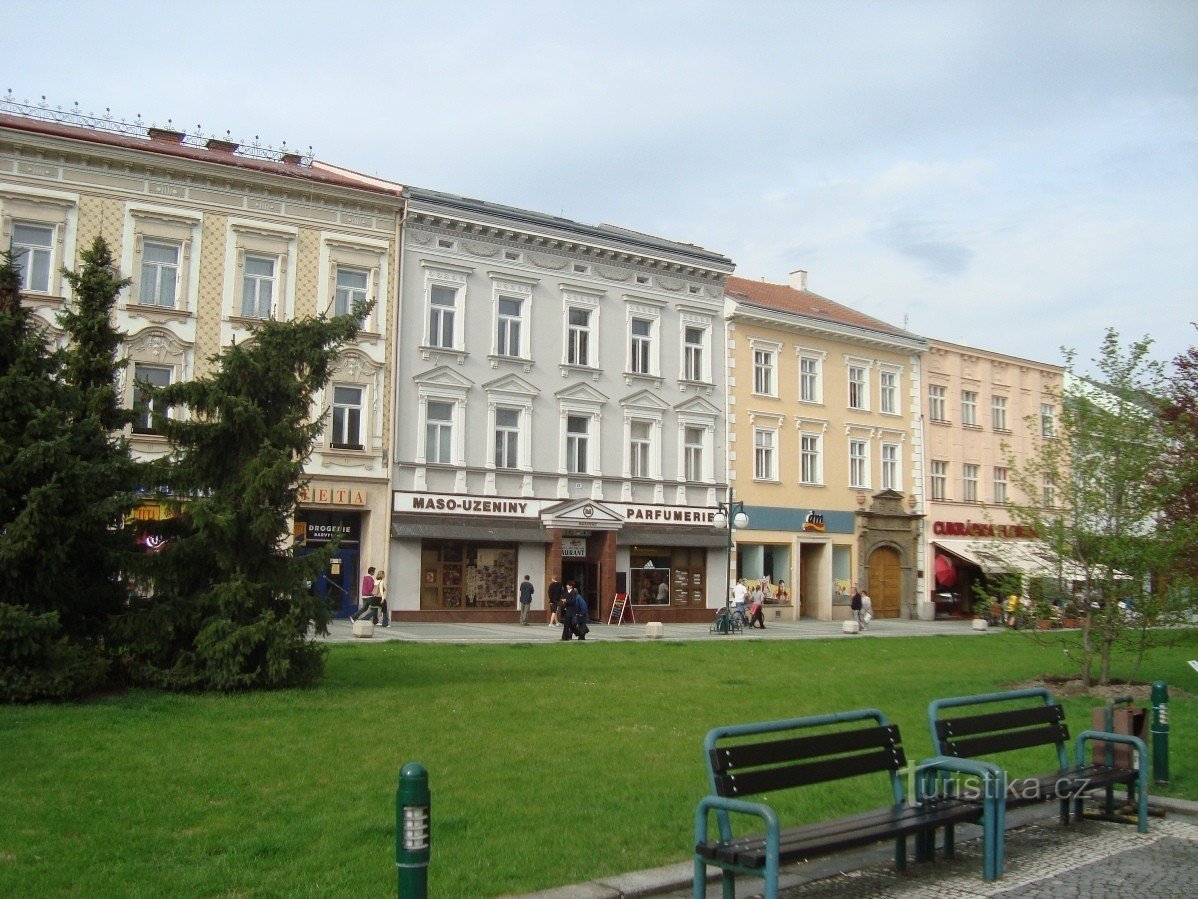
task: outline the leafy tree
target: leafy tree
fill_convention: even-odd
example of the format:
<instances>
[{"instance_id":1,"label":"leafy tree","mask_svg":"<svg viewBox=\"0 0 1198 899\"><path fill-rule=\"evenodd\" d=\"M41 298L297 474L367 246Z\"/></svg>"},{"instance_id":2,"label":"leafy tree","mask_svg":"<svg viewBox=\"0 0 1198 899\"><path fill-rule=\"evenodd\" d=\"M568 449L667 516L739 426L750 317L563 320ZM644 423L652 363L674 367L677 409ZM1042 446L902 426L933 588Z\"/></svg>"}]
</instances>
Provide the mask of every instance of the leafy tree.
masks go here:
<instances>
[{"instance_id":1,"label":"leafy tree","mask_svg":"<svg viewBox=\"0 0 1198 899\"><path fill-rule=\"evenodd\" d=\"M1192 346L1173 360L1174 374L1166 386L1161 405L1161 415L1168 440L1165 450L1165 460L1158 473L1157 481L1161 496L1160 531L1173 543L1175 564L1165 579L1179 591L1193 590L1198 581L1198 347Z\"/></svg>"},{"instance_id":2,"label":"leafy tree","mask_svg":"<svg viewBox=\"0 0 1198 899\"><path fill-rule=\"evenodd\" d=\"M1116 332L1108 329L1095 362L1098 379L1077 376L1073 351L1066 351L1067 374L1054 436L1043 438L1029 457L1006 456L1021 501L1010 506L1015 519L1038 533L1056 585L1040 585L1041 591L1065 596L1072 591L1080 608L1081 650L1066 645L1066 651L1077 663L1085 686L1109 681L1112 655L1120 650L1142 656L1158 632L1152 629L1169 622L1175 609L1153 586L1153 575L1172 566L1174 548L1156 527L1161 497L1155 477L1165 457L1168 443L1154 404L1164 382L1164 366L1150 357L1151 339L1146 337L1123 348Z\"/></svg>"},{"instance_id":3,"label":"leafy tree","mask_svg":"<svg viewBox=\"0 0 1198 899\"><path fill-rule=\"evenodd\" d=\"M153 596L139 602L122 630L130 650L130 670L136 680L175 689L236 690L312 683L323 672L323 649L309 637L310 624L324 632L330 615L324 600L311 594L308 586L325 565L331 550L296 559L291 551L288 524L294 513L305 464L324 417L311 415L312 397L326 385L339 349L354 336L368 306L344 316L261 323L250 342L230 348L213 360L212 375L154 390L156 428L169 439L174 450L159 468L154 483L168 486L178 515L159 526L165 547L151 561ZM186 408L187 416L167 417L158 409Z\"/></svg>"}]
</instances>

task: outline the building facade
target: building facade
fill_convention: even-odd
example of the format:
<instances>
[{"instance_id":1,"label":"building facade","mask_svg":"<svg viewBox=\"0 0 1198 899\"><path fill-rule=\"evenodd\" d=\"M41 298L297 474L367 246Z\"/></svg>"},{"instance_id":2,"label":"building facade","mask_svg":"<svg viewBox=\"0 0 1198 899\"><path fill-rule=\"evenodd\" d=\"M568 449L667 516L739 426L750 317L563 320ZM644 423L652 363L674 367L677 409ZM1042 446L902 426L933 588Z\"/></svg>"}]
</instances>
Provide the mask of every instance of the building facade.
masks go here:
<instances>
[{"instance_id":1,"label":"building facade","mask_svg":"<svg viewBox=\"0 0 1198 899\"><path fill-rule=\"evenodd\" d=\"M934 340L927 354L922 402L927 451L925 496L927 513L923 554L925 616L969 615L976 596L975 584L989 594L999 594L1003 574L1015 566L1033 570L1040 566L1035 554L1035 534L1025 533L1007 509L1007 503L1013 500L1025 505L1054 504L1051 484L1041 485L1042 496L1017 495L1010 469L1010 459L1031 458L1039 441L1053 439L1064 375L1062 367Z\"/></svg>"},{"instance_id":2,"label":"building facade","mask_svg":"<svg viewBox=\"0 0 1198 899\"><path fill-rule=\"evenodd\" d=\"M577 582L594 616L605 621L618 593L627 596L632 614L662 620L706 620L723 601L722 572L728 570L723 535L711 527L725 484L723 285L732 263L717 253L607 226L596 226L411 187L403 236L402 306L395 339L397 404L389 576L392 615L408 619L515 621L518 582L530 574L536 587L533 609L544 609L550 577Z\"/></svg>"},{"instance_id":3,"label":"building facade","mask_svg":"<svg viewBox=\"0 0 1198 899\"><path fill-rule=\"evenodd\" d=\"M325 430L312 455L294 529L299 553L341 536L342 548L320 585L345 613L357 602L359 559L384 557L389 524L390 387L388 330L393 324L402 197L398 191L364 186L292 153L242 149L233 142L34 108L6 101L0 107L0 241L14 249L21 272L23 296L57 337L56 315L73 301L60 268L77 269L79 252L102 234L131 284L119 295L114 324L124 333L122 390L125 404L138 413L129 435L135 455L146 460L167 453L166 440L155 432L144 384L164 385L206 374L215 355L236 342L252 340L257 322L347 311L357 298L376 302L355 341L343 350L325 395L313 398L313 413L325 416ZM134 514L146 519L165 511L146 502Z\"/></svg>"},{"instance_id":4,"label":"building facade","mask_svg":"<svg viewBox=\"0 0 1198 899\"><path fill-rule=\"evenodd\" d=\"M920 395L922 357L927 341L808 291L805 272L797 271L786 286L729 277L726 287L729 310L728 341L728 414L730 482L749 519L747 526L736 531L736 574L752 584L766 579L766 618L847 618L854 585L869 586L876 616L913 617L916 611L920 521L921 464Z\"/></svg>"}]
</instances>

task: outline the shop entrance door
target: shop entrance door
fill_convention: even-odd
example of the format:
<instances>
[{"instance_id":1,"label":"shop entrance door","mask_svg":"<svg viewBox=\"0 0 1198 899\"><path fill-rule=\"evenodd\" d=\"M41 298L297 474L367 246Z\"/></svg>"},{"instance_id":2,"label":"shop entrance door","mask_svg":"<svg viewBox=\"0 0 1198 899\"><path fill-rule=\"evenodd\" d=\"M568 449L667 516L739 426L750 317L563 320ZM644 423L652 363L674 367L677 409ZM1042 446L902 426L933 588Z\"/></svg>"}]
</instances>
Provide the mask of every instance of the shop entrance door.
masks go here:
<instances>
[{"instance_id":1,"label":"shop entrance door","mask_svg":"<svg viewBox=\"0 0 1198 899\"><path fill-rule=\"evenodd\" d=\"M901 611L901 590L902 580L901 559L898 551L888 547L878 547L870 556L868 566L868 592L872 601L874 617L881 618L898 618Z\"/></svg>"},{"instance_id":2,"label":"shop entrance door","mask_svg":"<svg viewBox=\"0 0 1198 899\"><path fill-rule=\"evenodd\" d=\"M563 558L561 564L563 585L573 580L586 600L588 607L588 615L592 621L600 619L600 607L598 565L594 563L578 559Z\"/></svg>"}]
</instances>

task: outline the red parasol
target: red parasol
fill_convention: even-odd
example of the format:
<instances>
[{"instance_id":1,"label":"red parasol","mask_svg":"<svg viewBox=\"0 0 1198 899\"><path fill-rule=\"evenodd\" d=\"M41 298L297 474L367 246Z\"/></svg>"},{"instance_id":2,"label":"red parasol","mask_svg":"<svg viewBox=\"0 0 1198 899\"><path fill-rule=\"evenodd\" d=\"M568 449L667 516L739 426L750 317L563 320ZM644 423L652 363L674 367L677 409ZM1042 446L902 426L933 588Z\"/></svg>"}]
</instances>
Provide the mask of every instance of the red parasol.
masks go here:
<instances>
[{"instance_id":1,"label":"red parasol","mask_svg":"<svg viewBox=\"0 0 1198 899\"><path fill-rule=\"evenodd\" d=\"M945 589L951 589L955 584L957 580L957 572L951 560L944 555L936 554L934 566L936 582L938 586Z\"/></svg>"}]
</instances>

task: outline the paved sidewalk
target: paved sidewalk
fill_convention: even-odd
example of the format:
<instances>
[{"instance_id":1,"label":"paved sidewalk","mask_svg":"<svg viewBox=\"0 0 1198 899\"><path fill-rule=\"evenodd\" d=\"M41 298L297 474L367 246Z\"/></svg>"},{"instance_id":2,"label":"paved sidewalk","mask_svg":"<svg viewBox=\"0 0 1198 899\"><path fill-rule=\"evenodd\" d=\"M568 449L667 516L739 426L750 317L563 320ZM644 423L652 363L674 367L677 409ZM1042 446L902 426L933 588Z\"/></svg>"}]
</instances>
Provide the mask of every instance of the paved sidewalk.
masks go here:
<instances>
[{"instance_id":1,"label":"paved sidewalk","mask_svg":"<svg viewBox=\"0 0 1198 899\"><path fill-rule=\"evenodd\" d=\"M777 621L769 623L765 630L749 629L740 634L722 635L711 634L709 624L685 624L665 623L663 639L667 641L686 641L701 640L739 642L815 639L857 640L890 637L946 635L973 635L984 637L1002 630L974 631L970 620L915 621L903 619L875 619L865 631L857 635L843 634L841 621ZM332 621L329 636L321 638L324 642L367 644L385 642L469 643L560 643L561 629L547 627L543 621L525 627L518 624L478 623L394 622L387 628L376 627L372 638L353 638L351 624L346 618ZM647 641L644 623L613 626L592 622L586 642Z\"/></svg>"},{"instance_id":2,"label":"paved sidewalk","mask_svg":"<svg viewBox=\"0 0 1198 899\"><path fill-rule=\"evenodd\" d=\"M902 875L894 870L891 843L839 854L783 869L779 899L864 899L868 897L902 897L906 899L957 899L961 897L1031 897L1049 899L1140 896L1152 899L1190 899L1198 895L1198 804L1174 800L1158 801L1169 809L1165 818L1152 817L1147 834L1140 834L1133 825L1088 820L1062 828L1055 818L1055 805L1024 809L1009 816L1015 823L1007 829L1004 877L990 884L981 879L980 828L961 828L955 859L919 864L910 862ZM690 899L691 864L686 863L530 894L524 899L618 899L653 896L662 899ZM740 877L737 882L737 899L761 896L762 882L759 878ZM715 899L723 894L718 878L708 882L707 897Z\"/></svg>"}]
</instances>

